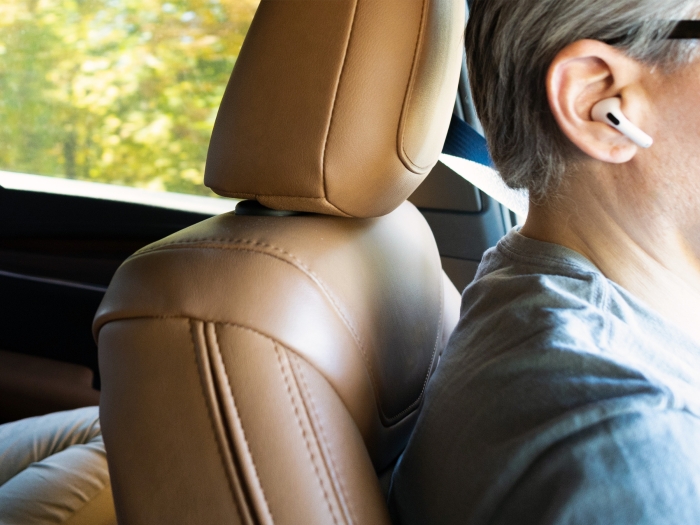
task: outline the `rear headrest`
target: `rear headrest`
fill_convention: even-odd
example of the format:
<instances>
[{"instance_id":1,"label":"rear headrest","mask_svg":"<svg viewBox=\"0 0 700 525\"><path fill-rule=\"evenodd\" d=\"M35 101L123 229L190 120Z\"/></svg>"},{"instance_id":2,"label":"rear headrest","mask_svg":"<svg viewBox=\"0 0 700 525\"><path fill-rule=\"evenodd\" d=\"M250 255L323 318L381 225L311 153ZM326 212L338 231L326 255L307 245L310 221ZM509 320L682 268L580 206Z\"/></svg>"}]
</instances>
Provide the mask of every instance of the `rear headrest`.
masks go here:
<instances>
[{"instance_id":1,"label":"rear headrest","mask_svg":"<svg viewBox=\"0 0 700 525\"><path fill-rule=\"evenodd\" d=\"M382 216L394 210L413 192L436 163L446 136L456 94L463 53L462 41L465 22L465 0L262 0L240 53L217 116L206 163L205 184L221 195L256 200L269 208L356 217Z\"/></svg>"}]
</instances>

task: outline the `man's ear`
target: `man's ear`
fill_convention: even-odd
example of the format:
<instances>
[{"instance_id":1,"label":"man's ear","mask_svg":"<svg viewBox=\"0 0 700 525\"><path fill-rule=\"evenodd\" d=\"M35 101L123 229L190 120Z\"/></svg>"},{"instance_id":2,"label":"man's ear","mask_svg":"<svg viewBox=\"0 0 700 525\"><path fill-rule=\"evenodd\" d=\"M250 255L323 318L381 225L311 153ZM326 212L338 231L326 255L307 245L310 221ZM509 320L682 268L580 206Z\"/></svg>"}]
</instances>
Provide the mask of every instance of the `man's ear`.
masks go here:
<instances>
[{"instance_id":1,"label":"man's ear","mask_svg":"<svg viewBox=\"0 0 700 525\"><path fill-rule=\"evenodd\" d=\"M644 93L639 83L643 66L609 45L593 40L581 40L568 46L557 55L550 66L547 79L547 90L550 107L556 121L563 132L578 148L591 157L600 161L618 164L630 161L638 151L638 147L622 134L607 124L594 121L591 115L592 109L601 100L614 97L621 97L622 111L633 122L641 126L643 117Z\"/></svg>"}]
</instances>

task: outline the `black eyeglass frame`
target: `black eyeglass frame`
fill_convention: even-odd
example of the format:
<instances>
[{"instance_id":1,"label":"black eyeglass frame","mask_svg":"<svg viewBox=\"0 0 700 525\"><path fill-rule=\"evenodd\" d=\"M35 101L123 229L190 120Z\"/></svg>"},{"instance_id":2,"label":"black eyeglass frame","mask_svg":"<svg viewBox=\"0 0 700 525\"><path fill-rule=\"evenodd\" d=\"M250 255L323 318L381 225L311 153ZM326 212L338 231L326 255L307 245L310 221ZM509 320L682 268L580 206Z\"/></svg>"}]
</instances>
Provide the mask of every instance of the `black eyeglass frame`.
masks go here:
<instances>
[{"instance_id":1,"label":"black eyeglass frame","mask_svg":"<svg viewBox=\"0 0 700 525\"><path fill-rule=\"evenodd\" d=\"M695 39L700 39L700 20L679 20L671 33L666 39L678 40ZM602 41L610 45L615 45L625 40L624 36L612 39Z\"/></svg>"},{"instance_id":2,"label":"black eyeglass frame","mask_svg":"<svg viewBox=\"0 0 700 525\"><path fill-rule=\"evenodd\" d=\"M680 20L668 38L671 39L700 39L700 20Z\"/></svg>"}]
</instances>

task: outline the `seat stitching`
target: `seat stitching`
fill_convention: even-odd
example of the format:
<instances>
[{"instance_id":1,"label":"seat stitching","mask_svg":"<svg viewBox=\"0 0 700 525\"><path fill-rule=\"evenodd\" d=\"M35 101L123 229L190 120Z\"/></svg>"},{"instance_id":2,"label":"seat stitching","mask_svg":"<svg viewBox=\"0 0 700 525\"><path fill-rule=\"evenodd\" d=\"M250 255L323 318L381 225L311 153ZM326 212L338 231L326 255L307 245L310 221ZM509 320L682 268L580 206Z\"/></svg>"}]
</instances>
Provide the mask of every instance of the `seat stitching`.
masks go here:
<instances>
[{"instance_id":1,"label":"seat stitching","mask_svg":"<svg viewBox=\"0 0 700 525\"><path fill-rule=\"evenodd\" d=\"M365 363L369 370L371 376L373 376L370 363L369 363L363 346L355 329L343 312L334 296L321 280L320 277L297 258L295 256L284 250L268 244L245 240L207 239L200 240L176 241L169 243L165 243L153 248L138 252L131 257L133 258L155 252L166 248L170 249L179 247L185 245L191 245L199 243L201 248L212 249L230 250L249 251L255 253L259 253L273 257L292 266L301 271L311 278L322 290L331 302L334 308L352 334L365 359ZM268 248L281 253L292 259L292 262L282 257L268 253L263 250L257 250L253 248L247 248L243 247L206 245L205 242L220 242L241 243L247 244L258 247Z\"/></svg>"},{"instance_id":2,"label":"seat stitching","mask_svg":"<svg viewBox=\"0 0 700 525\"><path fill-rule=\"evenodd\" d=\"M291 386L288 376L288 374L283 365L281 354L282 351L275 342L274 346L280 370L284 379L288 395L291 401L296 419L303 438L317 478L330 513L333 519L334 524L338 525L338 521L326 489L317 464L316 458L311 448L311 444L302 423L299 413L299 409L292 393Z\"/></svg>"},{"instance_id":3,"label":"seat stitching","mask_svg":"<svg viewBox=\"0 0 700 525\"><path fill-rule=\"evenodd\" d=\"M210 323L214 325L214 335L217 348L214 349L220 358L226 380L226 384L228 388L231 399L235 412L234 417L236 417L239 421L245 449L250 459L253 469L253 473L262 494L265 505L268 512L273 519L272 514L263 486L258 475L258 470L248 443L242 421L238 415L239 413L231 385L228 371L224 360L220 351L220 346L218 337L218 333L216 329L216 323ZM271 520L274 524L274 519Z\"/></svg>"},{"instance_id":4,"label":"seat stitching","mask_svg":"<svg viewBox=\"0 0 700 525\"><path fill-rule=\"evenodd\" d=\"M287 352L291 353L311 366L315 367L306 357L293 350L277 339L255 329L241 324L229 322L221 320L210 320L198 319L184 315L180 316L174 315L167 315L157 316L154 315L150 316L141 316L125 317L115 320L106 322L103 326L115 322L125 320L148 319L166 320L181 319L191 320L195 319L204 323L209 323L231 327L250 332L266 339L273 343L278 345ZM342 396L329 381L329 385L341 400Z\"/></svg>"},{"instance_id":5,"label":"seat stitching","mask_svg":"<svg viewBox=\"0 0 700 525\"><path fill-rule=\"evenodd\" d=\"M293 254L281 248L266 243L244 239L236 239L205 238L179 241L173 241L139 251L132 257L144 255L163 249L167 247L172 248L179 246L189 246L195 244L203 244L208 242L217 243L245 244L254 247L267 248L285 255L293 261L277 257L279 259L290 264L308 275L322 290L331 302L335 310L351 333L362 355L374 388L375 396L378 391L375 374L365 348L355 328L342 310L334 296L318 275ZM250 248L242 248L230 246L201 246L205 248L250 251L257 253L266 253L263 251ZM387 421L391 421L402 415L388 417L385 413L381 404L377 402L380 413ZM409 407L414 405L415 400Z\"/></svg>"},{"instance_id":6,"label":"seat stitching","mask_svg":"<svg viewBox=\"0 0 700 525\"><path fill-rule=\"evenodd\" d=\"M266 338L298 356L308 362L305 358L293 350L288 348L280 341L269 335L247 326L236 323L223 320L199 319L203 322L206 322L230 326L246 330ZM135 315L133 316L127 316L105 322L101 325L100 330L109 323L129 319L195 319L186 315ZM411 405L399 414L390 418L384 416L389 424L381 424L386 428L391 428L401 421L394 421L415 409L417 403L420 402L423 392ZM430 372L432 369L432 362L429 367L423 389L425 389L425 385L430 376ZM379 403L376 403L378 411L383 415L383 411ZM267 254L273 257L273 255ZM441 304L441 310L443 305ZM433 354L435 353L435 348Z\"/></svg>"},{"instance_id":7,"label":"seat stitching","mask_svg":"<svg viewBox=\"0 0 700 525\"><path fill-rule=\"evenodd\" d=\"M344 77L346 64L351 42L353 37L359 0L355 0L351 23L339 76L335 89L331 110L330 118L326 132L321 162L323 186L324 196L327 202L326 158L329 139L333 125L336 105L341 84ZM344 211L337 208L340 212L345 213Z\"/></svg>"},{"instance_id":8,"label":"seat stitching","mask_svg":"<svg viewBox=\"0 0 700 525\"><path fill-rule=\"evenodd\" d=\"M322 421L318 414L315 403L314 397L309 388L303 370L298 362L295 362L295 366L300 376L303 389L306 393L311 405L312 414L320 429L321 439L323 443L328 443ZM337 476L339 483L340 491L343 499L346 503L350 514L351 522L356 523L357 521L352 504L352 502L347 496L343 476ZM332 447L328 446L328 455L331 463L331 467L334 473L338 473L338 469L335 462Z\"/></svg>"},{"instance_id":9,"label":"seat stitching","mask_svg":"<svg viewBox=\"0 0 700 525\"><path fill-rule=\"evenodd\" d=\"M244 523L245 521L236 503L238 499L233 486L233 481L228 471L222 448L222 444L218 437L210 404L207 400L206 388L203 382L203 378L197 358L197 345L194 338L194 319L189 319L190 329L190 337L193 347L193 354L196 368L198 371L200 386L207 410L208 415L212 432L217 445L217 449L224 472L227 473L227 478L230 492L234 503L234 507L241 523Z\"/></svg>"}]
</instances>

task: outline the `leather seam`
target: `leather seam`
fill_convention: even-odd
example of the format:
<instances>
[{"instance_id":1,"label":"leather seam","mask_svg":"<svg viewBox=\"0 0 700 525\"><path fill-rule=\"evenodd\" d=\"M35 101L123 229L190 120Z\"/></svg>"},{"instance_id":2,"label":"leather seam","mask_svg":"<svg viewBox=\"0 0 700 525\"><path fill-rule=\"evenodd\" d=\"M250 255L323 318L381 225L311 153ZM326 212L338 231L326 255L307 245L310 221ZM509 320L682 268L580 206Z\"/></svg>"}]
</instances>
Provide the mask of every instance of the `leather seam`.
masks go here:
<instances>
[{"instance_id":1,"label":"leather seam","mask_svg":"<svg viewBox=\"0 0 700 525\"><path fill-rule=\"evenodd\" d=\"M276 343L274 346L280 370L285 382L288 395L291 401L297 423L303 438L320 487L335 525L338 525L338 521L320 472L315 455L312 450L308 435L303 426L299 413L299 409L293 395L288 374L284 367L281 356L282 352Z\"/></svg>"},{"instance_id":2,"label":"leather seam","mask_svg":"<svg viewBox=\"0 0 700 525\"><path fill-rule=\"evenodd\" d=\"M414 409L416 404L420 402L422 394L405 409L398 414L390 417L385 414L380 402L376 397L378 392L375 374L359 335L355 328L343 312L333 295L328 289L318 275L294 255L276 246L249 240L239 239L194 239L185 241L177 241L161 244L155 247L137 252L133 257L140 256L159 251L167 247L172 248L179 246L189 247L199 243L201 248L236 250L247 251L264 254L278 259L291 265L312 279L324 293L331 303L334 309L350 332L359 348L372 383L379 412L384 419L390 423ZM250 248L230 246L201 246L207 243L232 243L245 244L256 247L267 248L281 253L289 257L291 261L267 252ZM428 375L431 371L429 366Z\"/></svg>"},{"instance_id":3,"label":"leather seam","mask_svg":"<svg viewBox=\"0 0 700 525\"><path fill-rule=\"evenodd\" d=\"M237 323L222 320L204 319L196 318L185 315L137 315L135 316L129 316L111 320L104 323L102 327L114 322L144 319L145 320L180 320L195 321L231 327L250 332L264 338L286 350L305 362L311 367L316 368L307 358L290 348L280 341L269 335L256 329ZM322 372L318 371L328 382L330 387L336 394L342 401L342 396L325 376ZM395 425L392 425L385 428L390 428Z\"/></svg>"},{"instance_id":4,"label":"leather seam","mask_svg":"<svg viewBox=\"0 0 700 525\"><path fill-rule=\"evenodd\" d=\"M266 248L284 255L288 257L291 261L284 258L268 253L263 250L256 250L252 248L245 248L234 246L216 246L206 245L201 248L214 249L233 250L250 251L267 255L278 259L291 265L308 276L321 288L324 293L331 301L334 308L341 317L345 325L351 332L355 341L362 350L364 357L365 353L356 330L342 311L335 298L317 274L297 257L289 252L276 246L261 242L244 239L227 239L206 238L202 239L194 239L183 241L176 241L160 244L153 248L147 248L135 253L132 258L162 250L167 247L172 248L179 246L187 247L188 248L196 244L219 243L243 244L253 247ZM366 365L371 369L366 361Z\"/></svg>"},{"instance_id":5,"label":"leather seam","mask_svg":"<svg viewBox=\"0 0 700 525\"><path fill-rule=\"evenodd\" d=\"M301 384L302 390L308 398L311 409L310 414L319 427L321 445L328 442L324 428L315 405L314 397L309 388L303 370L297 361L294 364L301 380ZM332 474L335 474L338 480L339 490L341 497L348 509L351 523L357 523L351 501L347 496L345 485L342 476L337 475L338 471L331 446L328 447L327 454L330 460L330 465L332 470ZM319 447L323 456L323 448Z\"/></svg>"},{"instance_id":6,"label":"leather seam","mask_svg":"<svg viewBox=\"0 0 700 525\"><path fill-rule=\"evenodd\" d=\"M328 199L326 169L326 158L329 139L333 125L337 100L345 72L345 68L355 28L356 18L359 2L361 0L355 0L351 24L341 67L333 98L330 117L326 133L322 155L321 163L324 197L327 203ZM337 208L339 212L346 213L344 211Z\"/></svg>"},{"instance_id":7,"label":"leather seam","mask_svg":"<svg viewBox=\"0 0 700 525\"><path fill-rule=\"evenodd\" d=\"M250 327L233 322L223 320L205 319L194 318L186 315L134 315L110 320L102 324L99 329L100 330L109 323L125 320L146 319L159 319L163 320L172 319L186 319L191 320L195 319L202 322L219 324L238 328L252 332L265 338L281 346L308 362L304 357L293 350L288 348L281 342L267 334ZM383 428L391 428L398 424L402 421L402 416L407 414L416 409L416 404L420 402L423 394L421 392L420 396L398 415L391 418L386 418L386 423L382 421ZM382 408L376 399L377 391L373 381L372 385L375 395L375 403L380 414L383 415ZM427 376L429 379L432 368L432 363L428 369ZM336 390L339 397L342 398Z\"/></svg>"},{"instance_id":8,"label":"leather seam","mask_svg":"<svg viewBox=\"0 0 700 525\"><path fill-rule=\"evenodd\" d=\"M360 350L369 373L376 392L376 384L373 371L368 359L365 349L355 328L343 312L334 296L316 273L295 256L285 250L272 245L249 240L213 239L195 239L186 241L178 241L162 244L152 249L148 249L136 253L133 257L140 256L155 252L167 247L174 248L180 245L188 248L192 245L199 244L201 248L214 249L248 251L263 254L277 259L289 264L309 277L324 293L341 319L352 335L355 342ZM206 242L248 244L251 248L223 245L225 246L202 246ZM262 250L256 250L252 247L267 248L287 256L291 261Z\"/></svg>"},{"instance_id":9,"label":"leather seam","mask_svg":"<svg viewBox=\"0 0 700 525\"><path fill-rule=\"evenodd\" d=\"M425 31L427 4L429 0L423 0L418 38L417 38L407 92L405 98L404 106L401 119L399 145L402 155L402 162L408 170L416 174L423 174L431 166L418 166L410 157L406 151L405 146L406 120L406 116L409 112L417 74L419 50L420 50L425 37ZM406 165L405 158L412 166Z\"/></svg>"},{"instance_id":10,"label":"leather seam","mask_svg":"<svg viewBox=\"0 0 700 525\"><path fill-rule=\"evenodd\" d=\"M228 468L225 467L226 461L225 461L221 443L214 421L211 404L207 400L207 390L203 382L202 372L200 370L200 365L197 358L197 344L194 337L195 322L205 323L202 321L196 321L190 318L184 318L189 321L190 327L190 338L192 343L195 365L198 372L200 387L204 400L212 432L217 445L217 450L220 458L221 464L227 474L229 488L236 512L241 522L244 523L245 521L238 506L238 500Z\"/></svg>"},{"instance_id":11,"label":"leather seam","mask_svg":"<svg viewBox=\"0 0 700 525\"><path fill-rule=\"evenodd\" d=\"M259 487L268 512L272 519L272 513L263 487L258 474L258 470L256 465L247 439L245 433L242 422L238 414L238 410L232 388L231 386L229 374L224 360L221 354L220 349L218 333L216 329L216 323L211 323L213 326L213 331L217 347L216 349L213 349L217 354L220 359L226 380L226 385L228 388L231 399L235 412L234 416L239 422L241 429L241 433L247 454L253 467L253 473ZM274 519L271 520L274 524Z\"/></svg>"}]
</instances>

